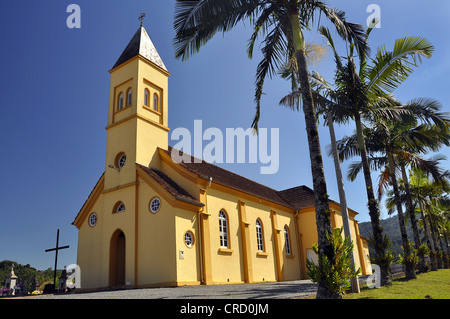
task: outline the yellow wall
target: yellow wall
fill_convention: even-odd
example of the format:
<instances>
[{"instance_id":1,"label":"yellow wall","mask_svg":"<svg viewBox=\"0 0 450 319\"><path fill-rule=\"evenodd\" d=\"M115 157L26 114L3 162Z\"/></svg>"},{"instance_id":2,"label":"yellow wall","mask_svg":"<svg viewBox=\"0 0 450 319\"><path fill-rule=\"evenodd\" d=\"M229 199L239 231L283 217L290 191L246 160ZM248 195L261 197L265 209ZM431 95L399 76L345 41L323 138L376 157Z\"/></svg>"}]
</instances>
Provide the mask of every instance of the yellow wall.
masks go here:
<instances>
[{"instance_id":1,"label":"yellow wall","mask_svg":"<svg viewBox=\"0 0 450 319\"><path fill-rule=\"evenodd\" d=\"M107 133L107 140L105 164L105 190L135 181L135 172L134 163L138 162L142 164L160 168L160 163L157 148L168 149L168 78L170 74L138 56L110 71L111 75ZM120 174L113 169L109 168L109 164L116 166L117 155L123 151L127 157L127 163L133 163L122 168ZM154 93L158 94L159 110L154 113L152 106ZM150 108L144 106L144 97L145 89L149 89ZM124 93L124 106L123 110L118 110L118 99L121 92ZM132 105L127 107L127 91L130 87L132 91Z\"/></svg>"},{"instance_id":2,"label":"yellow wall","mask_svg":"<svg viewBox=\"0 0 450 319\"><path fill-rule=\"evenodd\" d=\"M307 255L307 251L312 248L312 245L317 243L317 232L314 207L312 207L301 211L298 216L298 225L299 231L302 236L303 253L302 268L302 277L305 278L306 270L306 266L305 266ZM359 228L357 223L354 218L354 214L350 213L349 216L351 237L354 245L354 253L356 268L361 268L362 274L366 276L368 267L366 266L370 264L367 257L369 251L364 251L364 245L359 235ZM340 210L337 205L333 204L332 207L332 211L331 218L332 224L335 228L339 228L343 226L342 216ZM363 260L363 264L361 264L361 260Z\"/></svg>"},{"instance_id":3,"label":"yellow wall","mask_svg":"<svg viewBox=\"0 0 450 319\"><path fill-rule=\"evenodd\" d=\"M102 262L105 259L103 255L103 249L104 243L103 230L105 215L103 212L103 196L101 195L78 230L78 242L77 263L80 267L81 273L81 288L84 289L103 287L107 286L108 276L109 274L106 270L110 267ZM88 223L89 215L94 212L98 215L98 221L95 227L90 227Z\"/></svg>"},{"instance_id":4,"label":"yellow wall","mask_svg":"<svg viewBox=\"0 0 450 319\"><path fill-rule=\"evenodd\" d=\"M200 258L201 254L198 227L199 227L198 218L198 214L191 211L187 211L178 208L174 210L175 216L176 235L174 235L176 247L171 253L176 255L177 277L177 285L194 284L200 284L201 280L200 274L201 260ZM185 244L184 236L187 231L191 232L194 238L194 244L189 247ZM184 257L179 256L183 251Z\"/></svg>"},{"instance_id":5,"label":"yellow wall","mask_svg":"<svg viewBox=\"0 0 450 319\"><path fill-rule=\"evenodd\" d=\"M142 286L160 283L174 283L176 280L176 270L175 266L176 250L176 245L174 240L175 236L175 218L173 209L167 201L141 179L139 179L139 205L138 210L139 214L138 221L138 285ZM150 211L149 206L150 202L157 195L161 201L161 208L155 215Z\"/></svg>"},{"instance_id":6,"label":"yellow wall","mask_svg":"<svg viewBox=\"0 0 450 319\"><path fill-rule=\"evenodd\" d=\"M281 210L277 206L276 216L279 232L273 229L272 207L268 206L222 191L210 187L207 192L207 208L209 216L208 220L210 232L211 268L212 283L231 283L277 281L279 272L282 280L293 280L300 279L298 245L295 233L294 213ZM219 213L222 209L226 211L228 217L229 249L220 248L219 219ZM261 219L263 229L264 251L258 253L256 229L256 219ZM292 255L287 257L285 253L284 225L288 225L291 231L291 243ZM239 201L245 203L244 219L242 224L239 208ZM279 251L277 260L277 256L275 240L278 240ZM243 226L246 230L242 231ZM278 270L277 261L280 269Z\"/></svg>"},{"instance_id":7,"label":"yellow wall","mask_svg":"<svg viewBox=\"0 0 450 319\"><path fill-rule=\"evenodd\" d=\"M79 227L78 256L77 262L81 269L81 288L106 287L110 285L109 276L110 245L112 236L116 230L120 229L125 234L126 246L125 281L131 288L134 284L134 247L135 242L134 238L135 186L130 186L112 192L102 193L89 211L81 226ZM114 213L114 207L119 200L125 204L126 211L118 213ZM89 224L89 217L94 211L98 217L96 225L92 228Z\"/></svg>"}]
</instances>

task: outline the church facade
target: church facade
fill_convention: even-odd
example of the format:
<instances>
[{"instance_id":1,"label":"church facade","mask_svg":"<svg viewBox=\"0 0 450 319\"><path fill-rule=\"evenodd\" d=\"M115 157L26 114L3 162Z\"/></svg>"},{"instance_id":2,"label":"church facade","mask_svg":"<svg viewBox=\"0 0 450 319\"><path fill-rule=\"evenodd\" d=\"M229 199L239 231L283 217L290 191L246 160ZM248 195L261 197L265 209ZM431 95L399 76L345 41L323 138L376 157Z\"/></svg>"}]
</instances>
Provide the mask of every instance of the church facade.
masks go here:
<instances>
[{"instance_id":1,"label":"church facade","mask_svg":"<svg viewBox=\"0 0 450 319\"><path fill-rule=\"evenodd\" d=\"M105 170L72 223L78 230L78 243L77 262L81 270L81 289L113 287L138 288L139 287L245 283L296 280L306 278L306 258L315 259L312 246L317 240L313 191L305 186L278 191L206 162L196 163L189 154L181 154L189 160L179 163L172 160L171 152L179 152L168 145L168 78L169 74L145 29L141 25L109 73L111 77L107 131ZM349 209L349 215L356 267L360 267L363 274L368 274L369 268L367 240L360 236L355 211ZM338 203L330 201L332 227L342 227L342 217Z\"/></svg>"}]
</instances>

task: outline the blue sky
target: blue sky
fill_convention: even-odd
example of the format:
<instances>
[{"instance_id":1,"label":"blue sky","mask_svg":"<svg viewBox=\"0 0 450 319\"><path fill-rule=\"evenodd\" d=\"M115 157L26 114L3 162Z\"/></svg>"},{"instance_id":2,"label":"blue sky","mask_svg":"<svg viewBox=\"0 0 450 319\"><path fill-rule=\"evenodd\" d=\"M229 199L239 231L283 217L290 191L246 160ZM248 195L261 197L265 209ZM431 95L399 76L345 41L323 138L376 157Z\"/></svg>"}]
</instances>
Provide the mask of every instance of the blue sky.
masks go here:
<instances>
[{"instance_id":1,"label":"blue sky","mask_svg":"<svg viewBox=\"0 0 450 319\"><path fill-rule=\"evenodd\" d=\"M0 260L9 259L41 269L53 267L55 255L43 252L55 244L56 230L61 229L60 244L71 246L59 254L59 268L76 262L78 231L71 223L104 170L109 83L109 71L139 26L138 16L142 11L147 13L144 25L171 75L169 79L169 125L172 130L178 127L193 128L194 119L202 120L204 129L209 127L226 128L249 127L254 115L254 82L256 68L261 56L257 53L251 61L246 54L246 44L252 29L242 24L223 36L219 34L186 63L175 59L172 45L173 31L174 0L162 1L151 0L119 1L51 0L37 1L5 1L0 12L0 94L2 98L0 124L2 155L0 161L2 169L0 190L1 198L0 225L1 229ZM434 97L443 103L445 111L449 111L450 42L447 37L450 2L444 0L438 1L335 0L328 3L346 11L349 21L364 24L369 14L366 9L369 4L376 3L381 7L381 28L372 32L370 44L373 50L384 43L389 50L397 37L422 35L437 47L433 57L425 61L395 93L402 102L417 97ZM277 103L289 90L289 84L278 78L266 82L260 127L280 128L280 169L276 175L263 175L259 173L260 164L224 164L220 166L278 190L301 185L312 187L312 183L303 114L281 108ZM360 213L357 219L361 222L370 220L367 211L363 180L360 176L353 183L345 181L348 205ZM325 171L329 193L333 199L338 200L333 162L324 152ZM81 7L81 29L68 29L66 8L73 2ZM313 68L331 82L334 68L330 54L321 64ZM329 144L328 129L320 124L320 135L322 148ZM339 138L354 131L351 126L335 127ZM311 42L324 43L313 31L306 37ZM450 156L447 148L439 153ZM449 161L442 163L448 170ZM342 165L345 174L348 163Z\"/></svg>"}]
</instances>

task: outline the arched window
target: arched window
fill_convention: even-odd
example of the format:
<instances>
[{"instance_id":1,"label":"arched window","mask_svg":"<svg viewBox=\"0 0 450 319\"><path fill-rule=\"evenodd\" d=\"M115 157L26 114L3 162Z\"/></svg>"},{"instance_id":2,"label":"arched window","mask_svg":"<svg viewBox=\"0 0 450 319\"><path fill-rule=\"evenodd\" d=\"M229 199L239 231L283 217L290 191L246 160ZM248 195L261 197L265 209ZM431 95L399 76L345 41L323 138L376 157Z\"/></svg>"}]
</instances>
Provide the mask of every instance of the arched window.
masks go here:
<instances>
[{"instance_id":1,"label":"arched window","mask_svg":"<svg viewBox=\"0 0 450 319\"><path fill-rule=\"evenodd\" d=\"M131 106L132 102L132 90L130 87L127 92L127 106Z\"/></svg>"},{"instance_id":2,"label":"arched window","mask_svg":"<svg viewBox=\"0 0 450 319\"><path fill-rule=\"evenodd\" d=\"M124 105L124 96L123 92L120 92L118 99L118 110L122 110Z\"/></svg>"},{"instance_id":3,"label":"arched window","mask_svg":"<svg viewBox=\"0 0 450 319\"><path fill-rule=\"evenodd\" d=\"M264 252L264 247L263 232L263 228L260 219L257 219L256 221L256 225L257 243L257 248L258 252Z\"/></svg>"},{"instance_id":4,"label":"arched window","mask_svg":"<svg viewBox=\"0 0 450 319\"><path fill-rule=\"evenodd\" d=\"M159 110L158 101L158 95L155 93L153 96L153 109L154 111L158 111Z\"/></svg>"},{"instance_id":5,"label":"arched window","mask_svg":"<svg viewBox=\"0 0 450 319\"><path fill-rule=\"evenodd\" d=\"M290 237L289 229L287 225L284 226L285 243L286 253L287 255L291 255Z\"/></svg>"},{"instance_id":6,"label":"arched window","mask_svg":"<svg viewBox=\"0 0 450 319\"><path fill-rule=\"evenodd\" d=\"M113 212L114 213L118 213L125 212L125 206L122 202L118 202L117 204L116 202L115 208Z\"/></svg>"},{"instance_id":7,"label":"arched window","mask_svg":"<svg viewBox=\"0 0 450 319\"><path fill-rule=\"evenodd\" d=\"M146 89L144 91L144 105L148 107L149 107L149 91L150 90Z\"/></svg>"},{"instance_id":8,"label":"arched window","mask_svg":"<svg viewBox=\"0 0 450 319\"><path fill-rule=\"evenodd\" d=\"M223 248L229 248L228 235L228 222L226 213L222 210L221 210L219 214L219 223L220 243L220 247Z\"/></svg>"}]
</instances>

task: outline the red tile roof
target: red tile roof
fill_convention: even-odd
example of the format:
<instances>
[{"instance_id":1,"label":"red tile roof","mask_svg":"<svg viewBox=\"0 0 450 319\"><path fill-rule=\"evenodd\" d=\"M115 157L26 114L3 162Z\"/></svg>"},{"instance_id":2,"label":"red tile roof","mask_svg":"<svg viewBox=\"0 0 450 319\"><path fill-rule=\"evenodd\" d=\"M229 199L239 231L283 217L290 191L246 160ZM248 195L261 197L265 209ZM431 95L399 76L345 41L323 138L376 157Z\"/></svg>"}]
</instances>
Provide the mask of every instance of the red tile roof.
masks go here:
<instances>
[{"instance_id":1,"label":"red tile roof","mask_svg":"<svg viewBox=\"0 0 450 319\"><path fill-rule=\"evenodd\" d=\"M314 206L314 192L306 186L300 186L282 191L278 191L217 166L198 159L195 161L192 155L180 151L179 155L183 157L183 162L178 164L193 173L207 180L211 177L213 182L221 184L249 194L265 199L296 210L303 208ZM162 150L171 157L172 150L177 151L170 146L168 150Z\"/></svg>"}]
</instances>

